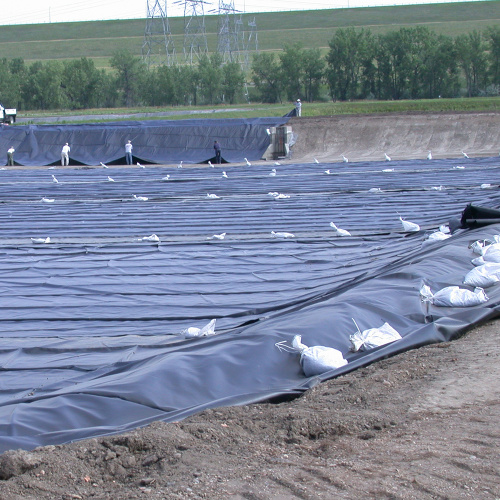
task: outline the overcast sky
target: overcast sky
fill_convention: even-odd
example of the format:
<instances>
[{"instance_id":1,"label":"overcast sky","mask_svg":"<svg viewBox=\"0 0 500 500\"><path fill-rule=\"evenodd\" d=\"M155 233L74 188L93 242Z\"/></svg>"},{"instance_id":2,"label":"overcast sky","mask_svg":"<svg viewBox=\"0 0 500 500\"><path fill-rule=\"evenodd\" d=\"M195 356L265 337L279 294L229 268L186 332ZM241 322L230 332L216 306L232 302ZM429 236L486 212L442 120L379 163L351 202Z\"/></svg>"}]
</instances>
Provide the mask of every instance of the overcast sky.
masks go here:
<instances>
[{"instance_id":1,"label":"overcast sky","mask_svg":"<svg viewBox=\"0 0 500 500\"><path fill-rule=\"evenodd\" d=\"M3 0L0 12L0 25L41 23L114 19L124 19L143 18L147 17L147 10L148 0ZM291 0L234 0L235 9L244 12L263 12L339 8L390 5L404 5L430 3L440 3L441 0L311 0L307 2ZM184 0L167 0L167 13L168 17L184 16ZM205 0L204 9L207 16L212 9L218 9L219 0ZM149 0L151 6L154 6L155 0ZM231 0L224 0L224 4L229 4ZM159 0L160 4L164 6L164 0Z\"/></svg>"}]
</instances>

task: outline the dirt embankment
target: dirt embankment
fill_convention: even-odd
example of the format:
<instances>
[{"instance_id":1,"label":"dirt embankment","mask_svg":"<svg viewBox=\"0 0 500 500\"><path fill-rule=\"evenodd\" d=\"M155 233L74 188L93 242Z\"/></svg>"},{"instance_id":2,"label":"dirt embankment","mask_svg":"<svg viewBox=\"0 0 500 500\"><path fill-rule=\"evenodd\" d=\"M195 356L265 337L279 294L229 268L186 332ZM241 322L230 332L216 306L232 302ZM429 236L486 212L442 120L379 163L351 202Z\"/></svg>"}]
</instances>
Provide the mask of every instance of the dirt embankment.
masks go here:
<instances>
[{"instance_id":1,"label":"dirt embankment","mask_svg":"<svg viewBox=\"0 0 500 500\"><path fill-rule=\"evenodd\" d=\"M350 161L363 161L384 160L384 152L394 160L417 159L425 159L430 150L434 158L463 158L462 152L466 152L469 156L498 156L500 149L500 112L485 112L481 113L417 113L362 115L350 115L312 118L304 117L291 119L289 123L297 137L296 143L292 148L292 160L310 161L313 157L325 161L342 161L341 154L345 155Z\"/></svg>"}]
</instances>

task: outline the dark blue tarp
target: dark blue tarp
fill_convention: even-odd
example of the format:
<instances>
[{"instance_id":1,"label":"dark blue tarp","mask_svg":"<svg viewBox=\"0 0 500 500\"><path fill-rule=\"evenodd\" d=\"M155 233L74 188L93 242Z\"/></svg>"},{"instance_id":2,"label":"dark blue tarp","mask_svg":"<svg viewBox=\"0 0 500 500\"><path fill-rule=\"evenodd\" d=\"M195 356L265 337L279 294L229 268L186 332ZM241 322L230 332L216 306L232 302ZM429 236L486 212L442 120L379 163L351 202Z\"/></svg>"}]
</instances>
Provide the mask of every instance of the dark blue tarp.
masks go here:
<instances>
[{"instance_id":1,"label":"dark blue tarp","mask_svg":"<svg viewBox=\"0 0 500 500\"><path fill-rule=\"evenodd\" d=\"M206 163L214 158L213 142L217 139L221 146L223 162L243 162L245 157L252 161L261 159L270 143L269 127L283 125L289 118L255 118L247 119L161 120L68 125L54 125L0 126L0 148L6 163L6 152L11 146L16 150L14 156L15 164L23 166L61 165L61 150L66 142L71 146L70 164L74 165L125 164L125 142L132 140L134 162L148 164L170 164L182 161L186 163Z\"/></svg>"},{"instance_id":2,"label":"dark blue tarp","mask_svg":"<svg viewBox=\"0 0 500 500\"><path fill-rule=\"evenodd\" d=\"M0 172L0 217L3 237L0 242L0 370L0 450L33 447L129 430L156 420L175 421L208 407L242 404L298 395L316 383L374 361L420 345L453 339L475 324L498 316L499 285L487 288L488 303L470 308L441 308L422 303L418 292L424 280L434 292L447 285L460 285L475 256L468 246L473 240L491 238L500 231L500 223L475 229L460 229L447 241L425 244L426 236L451 219L459 220L466 205L500 209L500 193L495 181L500 178L499 158L482 159L320 164L257 165L225 168L229 177L222 178L222 167L165 168L89 168L5 170ZM341 349L349 365L318 377L305 378L296 355L279 352L274 343L292 339L298 333L306 345L323 345ZM389 323L404 339L365 353L349 353L349 335L355 331L353 317L362 330ZM202 326L216 317L216 336L186 340L180 333L184 328ZM419 233L403 233L399 216L421 225ZM351 237L335 237L330 222L353 233ZM288 231L295 236L285 240L272 237L271 231ZM159 242L138 241L154 233L160 238ZM49 238L51 243L35 243L30 238ZM272 192L290 196L275 201ZM211 238L225 231L225 240Z\"/></svg>"}]
</instances>

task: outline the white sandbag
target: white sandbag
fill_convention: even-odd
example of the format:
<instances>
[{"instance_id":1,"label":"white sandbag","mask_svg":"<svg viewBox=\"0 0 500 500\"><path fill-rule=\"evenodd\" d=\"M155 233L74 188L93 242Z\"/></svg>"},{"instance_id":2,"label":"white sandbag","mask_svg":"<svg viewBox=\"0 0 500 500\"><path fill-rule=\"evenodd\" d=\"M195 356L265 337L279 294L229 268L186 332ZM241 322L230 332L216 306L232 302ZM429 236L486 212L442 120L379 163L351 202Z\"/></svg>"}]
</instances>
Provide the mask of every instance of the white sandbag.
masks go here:
<instances>
[{"instance_id":1,"label":"white sandbag","mask_svg":"<svg viewBox=\"0 0 500 500\"><path fill-rule=\"evenodd\" d=\"M399 218L403 226L403 230L406 232L417 232L420 230L420 226L418 224L403 220L401 217Z\"/></svg>"},{"instance_id":2,"label":"white sandbag","mask_svg":"<svg viewBox=\"0 0 500 500\"><path fill-rule=\"evenodd\" d=\"M301 353L300 362L305 375L308 377L318 375L341 367L347 364L347 360L344 359L341 352L333 348L322 346L314 346L308 348Z\"/></svg>"},{"instance_id":3,"label":"white sandbag","mask_svg":"<svg viewBox=\"0 0 500 500\"><path fill-rule=\"evenodd\" d=\"M300 335L296 335L293 340L292 345L300 355L300 361L304 374L308 377L318 375L341 367L349 363L344 358L342 354L339 350L330 347L320 346L307 347L306 345L302 344Z\"/></svg>"},{"instance_id":4,"label":"white sandbag","mask_svg":"<svg viewBox=\"0 0 500 500\"><path fill-rule=\"evenodd\" d=\"M293 338L292 342L292 346L295 351L296 352L300 353L309 347L307 346L301 342L301 335L295 335Z\"/></svg>"},{"instance_id":5,"label":"white sandbag","mask_svg":"<svg viewBox=\"0 0 500 500\"><path fill-rule=\"evenodd\" d=\"M488 246L483 250L482 256L485 262L493 262L500 263L500 243L496 243Z\"/></svg>"},{"instance_id":6,"label":"white sandbag","mask_svg":"<svg viewBox=\"0 0 500 500\"><path fill-rule=\"evenodd\" d=\"M344 229L339 228L332 222L330 222L330 227L332 227L332 228L338 236L351 236L351 233L348 231Z\"/></svg>"},{"instance_id":7,"label":"white sandbag","mask_svg":"<svg viewBox=\"0 0 500 500\"><path fill-rule=\"evenodd\" d=\"M447 239L451 237L451 234L442 232L443 231L436 231L432 233L428 236L429 241L430 240L432 240L441 241Z\"/></svg>"},{"instance_id":8,"label":"white sandbag","mask_svg":"<svg viewBox=\"0 0 500 500\"><path fill-rule=\"evenodd\" d=\"M44 244L51 243L50 237L47 236L46 238L31 238L31 241L35 244L39 244L43 243Z\"/></svg>"},{"instance_id":9,"label":"white sandbag","mask_svg":"<svg viewBox=\"0 0 500 500\"><path fill-rule=\"evenodd\" d=\"M294 238L295 236L294 234L286 232L279 232L271 231L271 237L278 238L285 238L283 239L290 238Z\"/></svg>"},{"instance_id":10,"label":"white sandbag","mask_svg":"<svg viewBox=\"0 0 500 500\"><path fill-rule=\"evenodd\" d=\"M152 235L144 237L138 239L138 241L143 241L156 242L160 242L160 238L155 234L152 234Z\"/></svg>"},{"instance_id":11,"label":"white sandbag","mask_svg":"<svg viewBox=\"0 0 500 500\"><path fill-rule=\"evenodd\" d=\"M486 263L482 265L477 267L476 267L467 273L464 279L463 283L470 286L479 287L485 288L494 285L500 281L500 263Z\"/></svg>"},{"instance_id":12,"label":"white sandbag","mask_svg":"<svg viewBox=\"0 0 500 500\"><path fill-rule=\"evenodd\" d=\"M428 236L422 243L425 247L425 245L445 240L451 237L451 234L446 234L441 231L436 231L428 235Z\"/></svg>"},{"instance_id":13,"label":"white sandbag","mask_svg":"<svg viewBox=\"0 0 500 500\"><path fill-rule=\"evenodd\" d=\"M212 319L209 323L202 328L192 327L188 328L182 332L186 338L204 337L215 334L215 327L216 319Z\"/></svg>"},{"instance_id":14,"label":"white sandbag","mask_svg":"<svg viewBox=\"0 0 500 500\"><path fill-rule=\"evenodd\" d=\"M479 240L475 241L469 245L469 247L475 254L479 255L483 255L483 254L486 250L486 248L494 243L498 243L499 241L498 242L495 235L495 239L493 241L488 239Z\"/></svg>"},{"instance_id":15,"label":"white sandbag","mask_svg":"<svg viewBox=\"0 0 500 500\"><path fill-rule=\"evenodd\" d=\"M483 258L482 256L476 258L471 260L471 263L475 266L480 266L485 264L486 262Z\"/></svg>"},{"instance_id":16,"label":"white sandbag","mask_svg":"<svg viewBox=\"0 0 500 500\"><path fill-rule=\"evenodd\" d=\"M370 349L393 342L402 338L398 332L386 322L381 327L368 329L361 332L358 327L358 331L350 336L350 343L351 341L350 351L356 352Z\"/></svg>"},{"instance_id":17,"label":"white sandbag","mask_svg":"<svg viewBox=\"0 0 500 500\"><path fill-rule=\"evenodd\" d=\"M482 255L485 246L485 240L477 240L470 244L469 247L472 251L474 253L478 255Z\"/></svg>"},{"instance_id":18,"label":"white sandbag","mask_svg":"<svg viewBox=\"0 0 500 500\"><path fill-rule=\"evenodd\" d=\"M489 300L483 289L478 287L471 291L467 289L462 289L457 286L452 286L446 287L433 294L428 285L422 285L420 292L423 302L429 302L435 306L446 307L466 307L475 306L486 302Z\"/></svg>"}]
</instances>

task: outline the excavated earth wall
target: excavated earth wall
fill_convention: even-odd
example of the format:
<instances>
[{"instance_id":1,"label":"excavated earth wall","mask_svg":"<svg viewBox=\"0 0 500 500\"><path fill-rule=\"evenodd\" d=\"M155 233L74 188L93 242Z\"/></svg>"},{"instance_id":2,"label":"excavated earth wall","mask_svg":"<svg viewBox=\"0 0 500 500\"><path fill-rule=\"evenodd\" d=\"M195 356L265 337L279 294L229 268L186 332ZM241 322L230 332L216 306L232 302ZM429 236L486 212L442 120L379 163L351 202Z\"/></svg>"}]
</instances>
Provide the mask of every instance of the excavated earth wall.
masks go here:
<instances>
[{"instance_id":1,"label":"excavated earth wall","mask_svg":"<svg viewBox=\"0 0 500 500\"><path fill-rule=\"evenodd\" d=\"M500 112L468 113L449 112L451 113L415 113L360 115L350 115L323 117L310 117L292 118L289 123L296 137L296 142L291 149L292 153L291 159L305 161L313 157L321 161L342 161L343 154L351 161L360 161L383 160L386 152L393 160L416 159L425 159L430 150L434 158L444 158L463 157L461 152L465 152L470 156L498 156L500 149Z\"/></svg>"}]
</instances>

